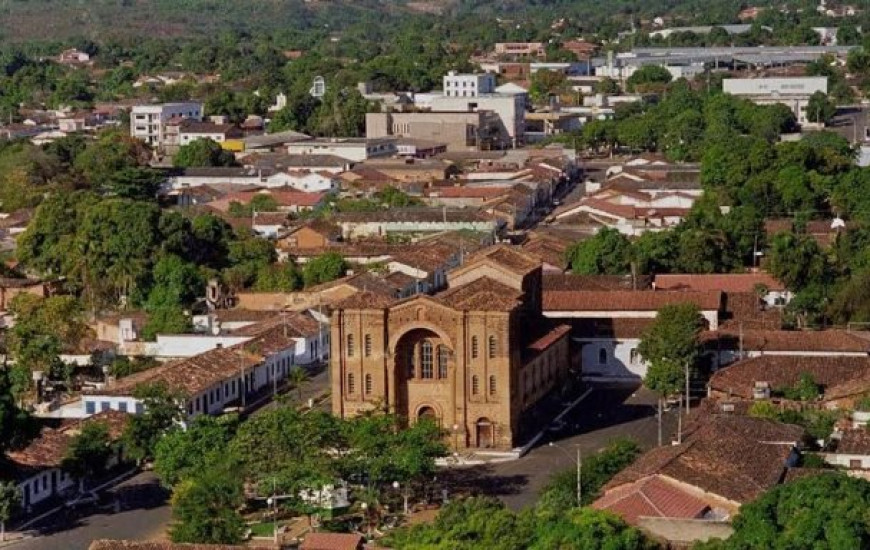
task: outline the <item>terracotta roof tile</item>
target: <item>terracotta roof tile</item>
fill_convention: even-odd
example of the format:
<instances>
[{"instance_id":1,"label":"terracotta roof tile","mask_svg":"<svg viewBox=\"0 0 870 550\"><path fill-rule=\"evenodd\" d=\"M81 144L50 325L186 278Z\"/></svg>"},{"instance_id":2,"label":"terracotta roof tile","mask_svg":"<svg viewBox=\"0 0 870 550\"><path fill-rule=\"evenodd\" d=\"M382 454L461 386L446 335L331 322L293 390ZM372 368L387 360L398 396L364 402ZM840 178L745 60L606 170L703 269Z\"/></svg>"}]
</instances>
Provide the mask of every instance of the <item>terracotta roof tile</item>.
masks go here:
<instances>
[{"instance_id":1,"label":"terracotta roof tile","mask_svg":"<svg viewBox=\"0 0 870 550\"><path fill-rule=\"evenodd\" d=\"M461 286L452 288L434 296L434 298L455 309L467 311L511 311L520 305L523 293L487 277L481 277Z\"/></svg>"},{"instance_id":2,"label":"terracotta roof tile","mask_svg":"<svg viewBox=\"0 0 870 550\"><path fill-rule=\"evenodd\" d=\"M717 290L725 292L732 292L749 293L755 290L756 285L764 285L768 290L775 291L784 290L784 285L772 276L763 272L757 273L705 274L668 274L656 275L654 285L657 290L680 290L703 291Z\"/></svg>"},{"instance_id":3,"label":"terracotta roof tile","mask_svg":"<svg viewBox=\"0 0 870 550\"><path fill-rule=\"evenodd\" d=\"M740 503L751 501L781 481L785 473L787 459L804 436L804 428L750 417L731 415L714 415L705 417L684 431L684 442L680 445L656 448L644 454L633 464L615 476L605 488L609 490L654 475L661 475L699 488L709 493Z\"/></svg>"},{"instance_id":4,"label":"terracotta roof tile","mask_svg":"<svg viewBox=\"0 0 870 550\"><path fill-rule=\"evenodd\" d=\"M339 533L312 532L307 535L300 546L300 550L359 550L363 547L364 541L362 535Z\"/></svg>"},{"instance_id":5,"label":"terracotta roof tile","mask_svg":"<svg viewBox=\"0 0 870 550\"><path fill-rule=\"evenodd\" d=\"M717 291L697 292L643 291L594 291L548 290L543 291L543 310L555 312L564 311L656 311L667 305L683 303L694 303L702 310L708 311L721 309L722 293Z\"/></svg>"},{"instance_id":6,"label":"terracotta roof tile","mask_svg":"<svg viewBox=\"0 0 870 550\"><path fill-rule=\"evenodd\" d=\"M649 288L652 279L648 276L640 276L635 279L629 275L591 275L557 274L548 273L543 276L543 288L545 292L550 291L611 291L622 290L629 291L633 289L642 290Z\"/></svg>"},{"instance_id":7,"label":"terracotta roof tile","mask_svg":"<svg viewBox=\"0 0 870 550\"><path fill-rule=\"evenodd\" d=\"M665 477L656 475L644 478L633 483L614 488L593 503L593 507L600 510L608 510L619 515L628 523L637 525L640 518L647 517L678 518L693 519L702 517L712 507L705 502L682 489Z\"/></svg>"},{"instance_id":8,"label":"terracotta roof tile","mask_svg":"<svg viewBox=\"0 0 870 550\"><path fill-rule=\"evenodd\" d=\"M809 373L817 384L821 385L827 399L842 392L845 384L859 383L852 394L856 395L870 390L870 357L838 356L801 356L766 355L738 362L715 372L709 381L710 389L745 399L752 399L755 382L768 382L773 389L790 387L797 383L803 373Z\"/></svg>"},{"instance_id":9,"label":"terracotta roof tile","mask_svg":"<svg viewBox=\"0 0 870 550\"><path fill-rule=\"evenodd\" d=\"M808 331L759 330L751 329L742 331L730 329L705 333L701 338L706 346L712 349L738 349L742 345L743 349L748 351L813 352L842 352L870 354L870 341L856 333L840 330Z\"/></svg>"},{"instance_id":10,"label":"terracotta roof tile","mask_svg":"<svg viewBox=\"0 0 870 550\"><path fill-rule=\"evenodd\" d=\"M837 445L836 452L840 454L870 455L870 430L863 428L845 430Z\"/></svg>"}]
</instances>

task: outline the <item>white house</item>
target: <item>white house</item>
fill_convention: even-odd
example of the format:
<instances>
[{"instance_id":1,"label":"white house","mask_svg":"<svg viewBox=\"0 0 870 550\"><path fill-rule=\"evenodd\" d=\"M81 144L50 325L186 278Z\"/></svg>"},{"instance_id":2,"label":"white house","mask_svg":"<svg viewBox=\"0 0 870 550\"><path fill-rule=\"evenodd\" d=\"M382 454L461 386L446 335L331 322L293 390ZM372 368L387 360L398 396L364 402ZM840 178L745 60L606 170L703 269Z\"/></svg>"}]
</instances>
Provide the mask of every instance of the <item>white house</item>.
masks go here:
<instances>
[{"instance_id":1,"label":"white house","mask_svg":"<svg viewBox=\"0 0 870 550\"><path fill-rule=\"evenodd\" d=\"M681 292L630 290L578 290L571 284L552 285L546 279L543 294L543 315L573 325L572 338L581 348L581 364L584 377L596 379L637 379L645 377L647 365L641 358L637 351L641 336L663 306L687 302L696 304L710 329L715 331L719 325L719 313L722 308L722 293L717 291L703 292Z\"/></svg>"},{"instance_id":2,"label":"white house","mask_svg":"<svg viewBox=\"0 0 870 550\"><path fill-rule=\"evenodd\" d=\"M458 73L455 71L450 71L443 78L443 89L445 97L477 97L483 94L490 94L494 92L496 87L496 79L495 75L490 73L468 74Z\"/></svg>"},{"instance_id":3,"label":"white house","mask_svg":"<svg viewBox=\"0 0 870 550\"><path fill-rule=\"evenodd\" d=\"M300 191L311 192L327 192L339 189L339 181L333 172L319 171L284 169L268 176L263 183L263 187L290 187Z\"/></svg>"},{"instance_id":4,"label":"white house","mask_svg":"<svg viewBox=\"0 0 870 550\"><path fill-rule=\"evenodd\" d=\"M73 494L77 487L76 480L61 467L68 448L71 442L84 426L91 423L102 423L106 425L111 439L116 440L120 438L129 416L116 412L106 412L89 418L71 422L57 429L46 428L24 448L7 452L11 471L3 470L0 474L0 482L9 477L16 483L21 495L21 506L27 514L32 507L52 497L60 497ZM120 457L116 454L110 458L109 465L116 464Z\"/></svg>"},{"instance_id":5,"label":"white house","mask_svg":"<svg viewBox=\"0 0 870 550\"><path fill-rule=\"evenodd\" d=\"M321 138L291 143L287 144L287 154L292 155L333 155L354 162L360 162L372 158L393 156L397 154L396 139L391 137L381 137L377 138Z\"/></svg>"},{"instance_id":6,"label":"white house","mask_svg":"<svg viewBox=\"0 0 870 550\"><path fill-rule=\"evenodd\" d=\"M182 103L169 103L153 105L137 105L132 108L130 116L130 132L132 137L140 139L153 146L159 146L164 144L166 122L173 118L179 118L200 121L203 116L203 104L194 102L184 102Z\"/></svg>"},{"instance_id":7,"label":"white house","mask_svg":"<svg viewBox=\"0 0 870 550\"><path fill-rule=\"evenodd\" d=\"M762 105L782 104L788 106L794 113L799 124L806 124L808 120L807 109L810 97L817 92L828 94L828 77L783 77L781 78L740 78L723 80L723 92L748 99L757 104Z\"/></svg>"}]
</instances>

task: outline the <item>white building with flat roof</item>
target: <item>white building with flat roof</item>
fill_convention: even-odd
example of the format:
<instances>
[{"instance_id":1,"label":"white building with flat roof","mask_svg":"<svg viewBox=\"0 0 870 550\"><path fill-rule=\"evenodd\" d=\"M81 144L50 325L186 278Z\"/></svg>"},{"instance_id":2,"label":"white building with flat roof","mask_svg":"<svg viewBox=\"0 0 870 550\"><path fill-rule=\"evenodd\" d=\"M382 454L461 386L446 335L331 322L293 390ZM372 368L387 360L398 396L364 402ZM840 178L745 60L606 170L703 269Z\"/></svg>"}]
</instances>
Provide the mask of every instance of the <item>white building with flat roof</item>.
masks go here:
<instances>
[{"instance_id":1,"label":"white building with flat roof","mask_svg":"<svg viewBox=\"0 0 870 550\"><path fill-rule=\"evenodd\" d=\"M795 77L791 78L765 78L727 79L723 80L723 92L748 99L759 105L784 104L793 110L799 124L804 124L808 122L806 110L811 96L817 92L828 93L828 77Z\"/></svg>"},{"instance_id":2,"label":"white building with flat roof","mask_svg":"<svg viewBox=\"0 0 870 550\"><path fill-rule=\"evenodd\" d=\"M181 102L150 105L137 105L132 108L130 118L130 136L140 139L153 146L163 145L166 122L174 118L189 119L197 121L201 121L203 117L203 104L196 102Z\"/></svg>"},{"instance_id":3,"label":"white building with flat roof","mask_svg":"<svg viewBox=\"0 0 870 550\"><path fill-rule=\"evenodd\" d=\"M494 92L496 87L496 79L495 75L490 73L472 74L461 74L454 71L450 71L443 78L443 92L445 97L477 97L482 94L490 94Z\"/></svg>"},{"instance_id":4,"label":"white building with flat roof","mask_svg":"<svg viewBox=\"0 0 870 550\"><path fill-rule=\"evenodd\" d=\"M396 139L392 137L379 137L375 138L319 138L287 144L287 155L331 155L349 160L353 162L361 162L371 158L388 157L398 154Z\"/></svg>"}]
</instances>

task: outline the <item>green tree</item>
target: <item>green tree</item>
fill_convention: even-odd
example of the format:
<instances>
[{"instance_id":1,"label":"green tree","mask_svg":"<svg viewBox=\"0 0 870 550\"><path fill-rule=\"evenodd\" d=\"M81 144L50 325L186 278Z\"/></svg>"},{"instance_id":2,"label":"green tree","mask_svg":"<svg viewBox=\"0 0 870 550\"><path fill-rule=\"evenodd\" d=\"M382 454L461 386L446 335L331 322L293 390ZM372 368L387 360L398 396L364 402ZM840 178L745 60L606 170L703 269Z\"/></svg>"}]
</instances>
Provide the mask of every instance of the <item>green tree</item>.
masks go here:
<instances>
[{"instance_id":1,"label":"green tree","mask_svg":"<svg viewBox=\"0 0 870 550\"><path fill-rule=\"evenodd\" d=\"M348 267L344 259L339 253L333 252L327 252L308 261L303 268L303 280L306 287L314 286L318 284L329 282L344 276Z\"/></svg>"},{"instance_id":2,"label":"green tree","mask_svg":"<svg viewBox=\"0 0 870 550\"><path fill-rule=\"evenodd\" d=\"M582 457L581 470L581 497L583 506L590 504L598 498L602 489L612 477L631 464L640 454L640 448L634 441L627 439L619 439L609 443L605 448L590 456ZM557 514L566 509L576 506L576 468L571 468L554 474L542 491L536 506L538 514Z\"/></svg>"},{"instance_id":3,"label":"green tree","mask_svg":"<svg viewBox=\"0 0 870 550\"><path fill-rule=\"evenodd\" d=\"M775 550L825 548L864 548L870 545L870 531L865 512L870 502L870 483L862 479L853 478L841 473L826 473L820 475L798 479L787 484L776 486L756 500L743 506L733 522L734 533L727 541L698 546L703 549L734 549L767 548Z\"/></svg>"},{"instance_id":4,"label":"green tree","mask_svg":"<svg viewBox=\"0 0 870 550\"><path fill-rule=\"evenodd\" d=\"M9 521L20 505L21 499L20 491L15 483L11 481L0 481L0 542L5 541L5 533L6 523Z\"/></svg>"},{"instance_id":5,"label":"green tree","mask_svg":"<svg viewBox=\"0 0 870 550\"><path fill-rule=\"evenodd\" d=\"M567 80L565 74L559 71L553 71L542 69L535 72L531 77L531 82L529 90L529 95L535 102L540 103L546 101L549 96L554 95L559 95L567 89Z\"/></svg>"},{"instance_id":6,"label":"green tree","mask_svg":"<svg viewBox=\"0 0 870 550\"><path fill-rule=\"evenodd\" d=\"M664 66L652 65L645 65L636 70L626 81L627 88L629 92L640 92L660 89L672 81L672 75Z\"/></svg>"},{"instance_id":7,"label":"green tree","mask_svg":"<svg viewBox=\"0 0 870 550\"><path fill-rule=\"evenodd\" d=\"M629 526L620 518L612 513L585 507L568 510L556 520L538 525L535 542L530 546L530 550L547 550L557 548L569 548L579 550L597 550L603 548L615 550L640 550L657 548L659 546L648 540L638 529Z\"/></svg>"},{"instance_id":8,"label":"green tree","mask_svg":"<svg viewBox=\"0 0 870 550\"><path fill-rule=\"evenodd\" d=\"M574 274L587 275L597 275L602 274L615 275L628 273L630 269L631 251L631 242L616 229L608 228L603 228L591 238L579 242L569 248L566 252L568 262Z\"/></svg>"},{"instance_id":9,"label":"green tree","mask_svg":"<svg viewBox=\"0 0 870 550\"><path fill-rule=\"evenodd\" d=\"M606 77L594 83L593 90L596 94L600 94L611 95L618 94L620 90L618 82L611 78Z\"/></svg>"},{"instance_id":10,"label":"green tree","mask_svg":"<svg viewBox=\"0 0 870 550\"><path fill-rule=\"evenodd\" d=\"M825 124L829 123L836 113L836 106L828 97L825 93L818 91L810 96L806 111L807 118L810 122L821 123Z\"/></svg>"},{"instance_id":11,"label":"green tree","mask_svg":"<svg viewBox=\"0 0 870 550\"><path fill-rule=\"evenodd\" d=\"M10 377L10 370L4 365L0 370L0 457L6 451L14 448L23 443L29 433L30 419L26 412L17 406L16 399L13 389L13 383Z\"/></svg>"},{"instance_id":12,"label":"green tree","mask_svg":"<svg viewBox=\"0 0 870 550\"><path fill-rule=\"evenodd\" d=\"M232 166L236 165L235 158L232 153L223 149L220 144L208 138L203 139L196 139L188 144L180 146L172 161L175 167L209 167Z\"/></svg>"},{"instance_id":13,"label":"green tree","mask_svg":"<svg viewBox=\"0 0 870 550\"><path fill-rule=\"evenodd\" d=\"M129 167L118 171L110 175L101 183L100 188L104 194L130 199L141 200L154 200L160 187L166 178L154 169L135 167Z\"/></svg>"},{"instance_id":14,"label":"green tree","mask_svg":"<svg viewBox=\"0 0 870 550\"><path fill-rule=\"evenodd\" d=\"M288 380L297 390L299 400L302 400L302 387L309 377L305 369L297 365L290 370Z\"/></svg>"},{"instance_id":15,"label":"green tree","mask_svg":"<svg viewBox=\"0 0 870 550\"><path fill-rule=\"evenodd\" d=\"M154 281L146 303L146 309L150 311L176 306L190 306L195 300L203 295L205 288L204 282L196 266L173 254L168 254L161 257L154 266L152 276Z\"/></svg>"},{"instance_id":16,"label":"green tree","mask_svg":"<svg viewBox=\"0 0 870 550\"><path fill-rule=\"evenodd\" d=\"M773 237L768 256L768 269L772 275L781 281L790 290L798 291L806 288L814 284L821 284L827 281L829 272L829 267L823 252L816 241L807 235L797 235L793 233L779 233Z\"/></svg>"},{"instance_id":17,"label":"green tree","mask_svg":"<svg viewBox=\"0 0 870 550\"><path fill-rule=\"evenodd\" d=\"M190 315L180 306L167 305L156 308L149 312L148 319L142 330L142 338L147 341L155 341L158 334L182 334L189 333L192 329L192 321Z\"/></svg>"},{"instance_id":18,"label":"green tree","mask_svg":"<svg viewBox=\"0 0 870 550\"><path fill-rule=\"evenodd\" d=\"M822 391L821 387L816 383L811 373L803 372L800 376L799 381L793 387L785 388L780 390L784 397L791 400L808 401L814 401L821 395Z\"/></svg>"},{"instance_id":19,"label":"green tree","mask_svg":"<svg viewBox=\"0 0 870 550\"><path fill-rule=\"evenodd\" d=\"M215 544L237 544L241 543L245 528L245 524L238 510L244 503L243 480L229 465L202 470L195 476L183 480L175 486L171 500L173 520L170 530L170 537L173 542L180 543Z\"/></svg>"},{"instance_id":20,"label":"green tree","mask_svg":"<svg viewBox=\"0 0 870 550\"><path fill-rule=\"evenodd\" d=\"M233 436L237 425L237 418L230 416L215 417L208 415L202 415L195 418L185 430L178 427L171 428L166 434L157 441L154 450L154 468L162 483L167 487L171 487L186 479L193 478L199 473L210 469L230 459L227 455L227 447Z\"/></svg>"},{"instance_id":21,"label":"green tree","mask_svg":"<svg viewBox=\"0 0 870 550\"><path fill-rule=\"evenodd\" d=\"M660 395L659 402L659 444L661 444L661 426L662 402L664 398L679 393L685 381L684 373L693 368L700 351L699 335L704 326L704 320L695 304L683 303L663 307L658 311L655 321L644 334L638 346L638 352L648 365L647 373L643 381L646 386Z\"/></svg>"},{"instance_id":22,"label":"green tree","mask_svg":"<svg viewBox=\"0 0 870 550\"><path fill-rule=\"evenodd\" d=\"M84 425L81 430L70 442L61 464L62 469L79 482L79 492L83 494L86 480L91 479L105 472L108 462L114 451L107 425L102 422L89 422Z\"/></svg>"},{"instance_id":23,"label":"green tree","mask_svg":"<svg viewBox=\"0 0 870 550\"><path fill-rule=\"evenodd\" d=\"M156 445L165 432L182 419L183 412L180 408L181 397L163 384L149 384L137 387L132 395L143 404L144 412L131 417L122 436L122 440L127 454L130 458L140 461L153 456Z\"/></svg>"}]
</instances>

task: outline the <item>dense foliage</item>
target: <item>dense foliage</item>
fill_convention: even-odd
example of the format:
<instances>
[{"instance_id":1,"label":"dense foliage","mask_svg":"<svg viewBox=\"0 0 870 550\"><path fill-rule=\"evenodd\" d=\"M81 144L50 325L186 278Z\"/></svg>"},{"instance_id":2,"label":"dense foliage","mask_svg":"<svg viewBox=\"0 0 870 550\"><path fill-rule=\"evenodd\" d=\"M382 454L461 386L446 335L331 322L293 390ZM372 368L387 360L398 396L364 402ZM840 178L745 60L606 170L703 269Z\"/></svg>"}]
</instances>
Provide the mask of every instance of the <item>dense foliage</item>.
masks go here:
<instances>
[{"instance_id":1,"label":"dense foliage","mask_svg":"<svg viewBox=\"0 0 870 550\"><path fill-rule=\"evenodd\" d=\"M777 550L795 550L823 548L866 548L870 543L870 528L867 521L866 511L870 501L870 483L862 479L853 478L840 473L829 473L801 479L776 487L753 502L743 505L733 523L735 532L728 540L699 545L697 548L705 550L736 550L762 548Z\"/></svg>"}]
</instances>

